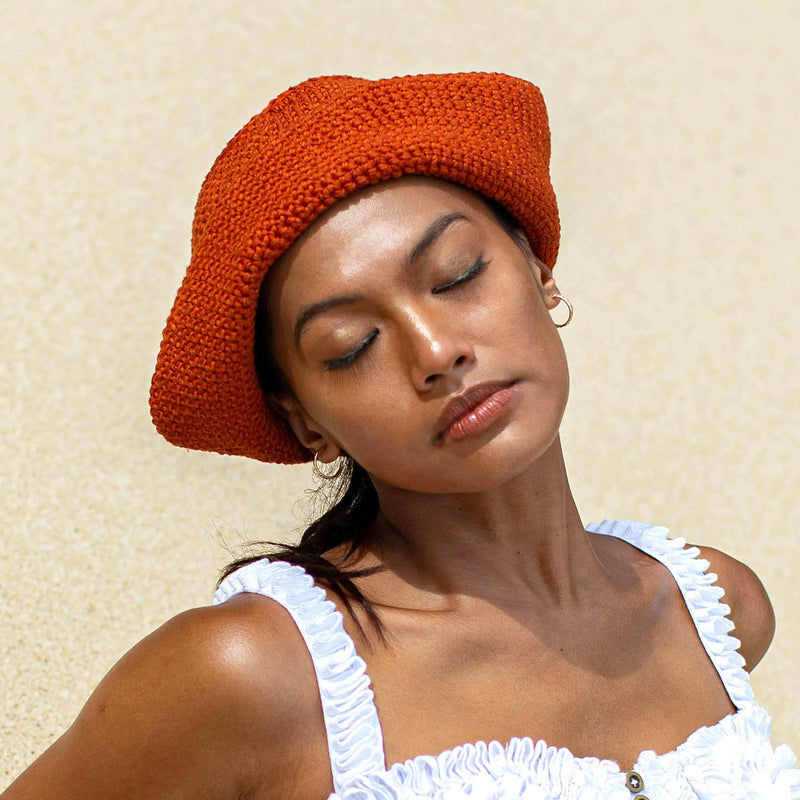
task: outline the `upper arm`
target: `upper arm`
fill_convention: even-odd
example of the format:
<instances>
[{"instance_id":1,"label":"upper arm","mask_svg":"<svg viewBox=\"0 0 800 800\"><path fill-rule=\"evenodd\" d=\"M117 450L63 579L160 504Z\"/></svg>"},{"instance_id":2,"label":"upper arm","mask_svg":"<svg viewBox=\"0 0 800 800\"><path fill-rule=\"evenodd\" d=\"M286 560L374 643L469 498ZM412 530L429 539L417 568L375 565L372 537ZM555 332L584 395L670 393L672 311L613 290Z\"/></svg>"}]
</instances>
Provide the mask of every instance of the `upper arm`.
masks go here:
<instances>
[{"instance_id":1,"label":"upper arm","mask_svg":"<svg viewBox=\"0 0 800 800\"><path fill-rule=\"evenodd\" d=\"M718 583L726 592L722 600L730 606L730 617L735 626L734 635L742 642L739 651L745 660L745 668L751 672L761 660L769 648L775 632L775 618L773 609L766 590L757 575L746 565L721 551L708 547L700 547L701 557L709 561L711 570L718 575Z\"/></svg>"},{"instance_id":2,"label":"upper arm","mask_svg":"<svg viewBox=\"0 0 800 800\"><path fill-rule=\"evenodd\" d=\"M315 693L315 683L309 684L306 670L298 669L296 631L269 609L236 599L219 607L192 610L174 618L134 647L103 679L70 729L3 794L4 800L32 800L36 798L96 800L114 798L240 798L265 781L278 788L293 762L288 748L295 746L299 728L308 724L309 690Z\"/></svg>"}]
</instances>

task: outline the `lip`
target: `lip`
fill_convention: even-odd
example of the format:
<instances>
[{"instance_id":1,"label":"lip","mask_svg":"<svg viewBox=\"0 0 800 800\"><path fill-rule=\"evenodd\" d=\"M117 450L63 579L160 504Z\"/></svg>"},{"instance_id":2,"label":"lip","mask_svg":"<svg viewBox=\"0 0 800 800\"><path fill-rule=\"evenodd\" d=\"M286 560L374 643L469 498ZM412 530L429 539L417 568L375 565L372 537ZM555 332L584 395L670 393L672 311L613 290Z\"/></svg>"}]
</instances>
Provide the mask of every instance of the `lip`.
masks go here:
<instances>
[{"instance_id":1,"label":"lip","mask_svg":"<svg viewBox=\"0 0 800 800\"><path fill-rule=\"evenodd\" d=\"M440 444L446 437L453 440L460 440L480 432L494 423L496 419L503 415L515 394L516 381L495 382L481 383L469 388L452 399L443 410L436 424L433 444Z\"/></svg>"}]
</instances>

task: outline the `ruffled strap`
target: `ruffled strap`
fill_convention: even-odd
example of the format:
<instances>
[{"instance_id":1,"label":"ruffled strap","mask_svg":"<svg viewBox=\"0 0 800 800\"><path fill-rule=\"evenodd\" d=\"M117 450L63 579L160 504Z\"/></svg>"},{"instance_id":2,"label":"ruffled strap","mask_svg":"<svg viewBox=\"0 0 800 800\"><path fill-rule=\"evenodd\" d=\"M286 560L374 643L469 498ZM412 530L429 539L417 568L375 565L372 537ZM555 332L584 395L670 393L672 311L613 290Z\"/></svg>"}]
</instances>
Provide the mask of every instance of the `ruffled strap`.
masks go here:
<instances>
[{"instance_id":1,"label":"ruffled strap","mask_svg":"<svg viewBox=\"0 0 800 800\"><path fill-rule=\"evenodd\" d=\"M357 775L385 769L382 734L365 663L357 654L352 640L344 628L341 614L325 593L301 567L284 562L270 562L265 559L244 566L226 578L216 592L212 602L218 604L241 592L257 593L273 599L289 612L303 637L314 664L326 729L334 788L337 793Z\"/></svg>"},{"instance_id":2,"label":"ruffled strap","mask_svg":"<svg viewBox=\"0 0 800 800\"><path fill-rule=\"evenodd\" d=\"M604 521L586 526L590 532L614 536L627 542L659 561L670 571L680 590L698 632L699 637L733 704L740 709L755 702L748 675L744 668L745 660L738 651L741 641L730 634L735 624L729 619L730 607L720 601L725 589L716 585L717 575L707 571L710 565L706 559L699 558L700 550L696 547L686 547L686 540L681 537L671 539L668 528L625 520Z\"/></svg>"}]
</instances>

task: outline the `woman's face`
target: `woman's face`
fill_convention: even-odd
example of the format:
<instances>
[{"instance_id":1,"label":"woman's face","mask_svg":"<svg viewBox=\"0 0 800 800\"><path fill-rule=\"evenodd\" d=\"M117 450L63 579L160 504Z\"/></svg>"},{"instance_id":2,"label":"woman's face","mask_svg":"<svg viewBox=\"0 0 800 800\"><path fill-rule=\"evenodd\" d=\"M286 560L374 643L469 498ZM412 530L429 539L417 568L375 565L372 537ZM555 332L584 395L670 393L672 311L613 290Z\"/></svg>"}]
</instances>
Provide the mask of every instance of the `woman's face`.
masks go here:
<instances>
[{"instance_id":1,"label":"woman's face","mask_svg":"<svg viewBox=\"0 0 800 800\"><path fill-rule=\"evenodd\" d=\"M547 449L556 437L568 395L568 372L562 344L548 312L555 287L547 269L525 254L479 197L452 183L421 177L407 177L372 186L335 205L306 230L268 274L267 295L275 357L295 395L282 403L301 442L329 462L343 451L362 465L377 483L427 493L487 490L519 474Z\"/></svg>"}]
</instances>

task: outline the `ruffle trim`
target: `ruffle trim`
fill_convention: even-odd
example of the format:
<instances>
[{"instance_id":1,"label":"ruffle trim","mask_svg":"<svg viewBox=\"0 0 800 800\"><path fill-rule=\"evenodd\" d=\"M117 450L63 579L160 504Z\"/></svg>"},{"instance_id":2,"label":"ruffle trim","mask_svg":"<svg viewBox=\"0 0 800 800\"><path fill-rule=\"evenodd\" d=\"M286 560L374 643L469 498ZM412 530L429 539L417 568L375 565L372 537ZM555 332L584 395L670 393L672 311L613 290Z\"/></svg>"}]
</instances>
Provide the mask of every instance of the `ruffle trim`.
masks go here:
<instances>
[{"instance_id":1,"label":"ruffle trim","mask_svg":"<svg viewBox=\"0 0 800 800\"><path fill-rule=\"evenodd\" d=\"M716 585L717 575L707 571L710 565L708 561L698 557L700 552L697 547L686 547L686 540L681 537L671 539L668 528L624 520L605 521L587 525L587 531L612 536L624 540L661 562L673 575L697 629L699 637L712 663L718 672L732 702L740 710L755 702L744 659L738 651L741 641L730 634L735 625L728 617L731 607L720 601L724 594L724 589Z\"/></svg>"},{"instance_id":2,"label":"ruffle trim","mask_svg":"<svg viewBox=\"0 0 800 800\"><path fill-rule=\"evenodd\" d=\"M640 755L636 769L660 787L686 786L687 798L705 800L798 800L800 796L800 770L793 768L797 758L786 744L773 748L770 743L771 721L769 714L755 702L746 709L730 715L714 725L698 729L672 753L657 755L652 751L646 751Z\"/></svg>"},{"instance_id":3,"label":"ruffle trim","mask_svg":"<svg viewBox=\"0 0 800 800\"><path fill-rule=\"evenodd\" d=\"M267 595L288 610L302 634L314 662L325 719L335 791L330 800L580 800L630 800L624 774L613 760L574 756L571 751L526 737L512 739L506 746L497 741L465 744L434 756L421 755L386 769L380 724L365 667L343 625L340 613L302 568L282 562L261 561L245 566L227 578L216 592L213 603L220 603L243 591ZM708 654L738 711L713 725L696 730L675 750L662 754L643 750L635 767L644 777L648 797L660 800L800 800L800 770L792 768L796 758L786 745L773 749L769 740L771 721L766 711L755 702L728 615L730 608L719 600L724 594L696 548L685 549L684 539L669 539L667 529L628 521L606 521L586 529L623 539L664 564L676 580Z\"/></svg>"},{"instance_id":4,"label":"ruffle trim","mask_svg":"<svg viewBox=\"0 0 800 800\"><path fill-rule=\"evenodd\" d=\"M351 784L340 794L332 796L329 800L482 800L630 800L631 795L624 786L625 778L613 761L594 758L576 758L568 749L549 746L542 740L535 742L529 737L513 739L505 746L496 741L462 745L435 756L422 755L395 765L381 774L365 775Z\"/></svg>"},{"instance_id":5,"label":"ruffle trim","mask_svg":"<svg viewBox=\"0 0 800 800\"><path fill-rule=\"evenodd\" d=\"M344 628L341 614L325 593L301 567L283 562L270 562L265 559L244 566L226 578L214 594L212 604L219 604L240 593L246 592L264 595L276 601L289 612L304 639L314 664L325 721L334 787L337 792L359 775L385 770L382 735L365 662L357 654L352 640Z\"/></svg>"},{"instance_id":6,"label":"ruffle trim","mask_svg":"<svg viewBox=\"0 0 800 800\"><path fill-rule=\"evenodd\" d=\"M625 775L613 760L574 756L569 749L554 747L527 737L513 739L505 746L496 741L462 745L435 756L424 755L393 765L388 770L359 776L328 800L537 800L632 800L625 786ZM800 800L800 770L791 768L797 759L786 745L773 749L769 741L771 723L768 713L755 702L746 709L730 715L714 725L698 729L674 750L660 755L644 750L634 768L644 777L647 797L658 800Z\"/></svg>"}]
</instances>

